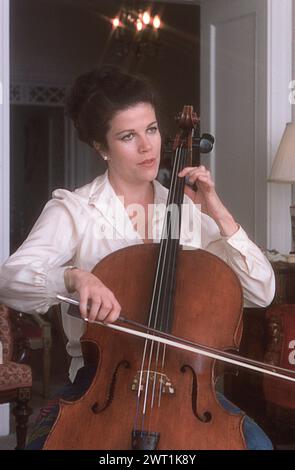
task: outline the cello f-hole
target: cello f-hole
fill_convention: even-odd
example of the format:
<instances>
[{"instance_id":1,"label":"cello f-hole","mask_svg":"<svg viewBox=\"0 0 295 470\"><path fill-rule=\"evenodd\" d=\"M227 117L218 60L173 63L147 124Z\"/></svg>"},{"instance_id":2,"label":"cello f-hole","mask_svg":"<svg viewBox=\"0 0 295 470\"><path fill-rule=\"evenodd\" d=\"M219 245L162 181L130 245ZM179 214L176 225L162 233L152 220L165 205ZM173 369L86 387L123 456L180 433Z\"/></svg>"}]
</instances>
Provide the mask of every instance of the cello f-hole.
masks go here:
<instances>
[{"instance_id":1,"label":"cello f-hole","mask_svg":"<svg viewBox=\"0 0 295 470\"><path fill-rule=\"evenodd\" d=\"M117 365L113 374L110 384L108 396L104 405L100 406L99 406L98 402L96 402L92 405L91 410L92 408L93 413L98 414L105 410L111 403L114 397L114 391L116 383L117 375L119 369L122 365L125 369L130 368L130 365L128 361L123 360L118 364Z\"/></svg>"},{"instance_id":2,"label":"cello f-hole","mask_svg":"<svg viewBox=\"0 0 295 470\"><path fill-rule=\"evenodd\" d=\"M196 407L197 399L198 388L197 377L193 368L189 365L183 365L180 369L182 373L185 373L187 368L191 372L193 381L192 388L192 396L191 394L192 400L192 408L193 412L197 419L203 423L207 423L211 421L212 419L212 415L209 411L205 411L202 416L199 414Z\"/></svg>"}]
</instances>

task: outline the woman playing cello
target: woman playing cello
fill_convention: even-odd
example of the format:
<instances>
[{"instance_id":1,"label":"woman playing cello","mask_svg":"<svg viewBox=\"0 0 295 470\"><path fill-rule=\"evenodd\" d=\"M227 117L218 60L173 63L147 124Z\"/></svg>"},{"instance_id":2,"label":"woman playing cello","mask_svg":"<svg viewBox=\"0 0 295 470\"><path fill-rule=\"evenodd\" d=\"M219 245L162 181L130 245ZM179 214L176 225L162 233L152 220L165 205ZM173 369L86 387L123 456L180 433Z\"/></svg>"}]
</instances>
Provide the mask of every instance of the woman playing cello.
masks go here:
<instances>
[{"instance_id":1,"label":"woman playing cello","mask_svg":"<svg viewBox=\"0 0 295 470\"><path fill-rule=\"evenodd\" d=\"M90 183L72 192L60 189L53 192L53 197L46 205L28 237L22 245L3 265L0 272L0 301L20 311L44 313L57 302L56 295L76 295L79 301L81 317L91 322L98 320L105 323L115 322L120 315L121 306L113 291L91 272L96 263L115 251L136 244L158 243L164 218L163 211L157 209L166 203L168 191L156 180L160 162L161 140L157 99L149 84L143 79L130 75L111 67L104 67L85 74L76 79L67 103L68 114L74 123L80 139L94 148L99 156L107 162L107 171ZM274 275L271 266L260 250L248 237L242 227L238 224L217 195L210 173L204 166L184 168L177 176L186 180L185 202L189 207L182 217L181 236L183 245L206 250L223 260L234 270L242 285L245 306L267 306L272 300L275 288ZM69 374L72 384L67 386L63 396L74 399L82 394L90 384L93 374L83 363L79 339L84 331L84 322L66 314L66 306L62 304L64 328L69 340L67 349L72 358ZM249 417L242 422L247 449L272 449L271 443L264 433ZM241 412L219 394L220 404L232 413ZM46 438L45 434L36 446L32 443L31 448L41 448ZM56 417L51 413L49 423Z\"/></svg>"}]
</instances>

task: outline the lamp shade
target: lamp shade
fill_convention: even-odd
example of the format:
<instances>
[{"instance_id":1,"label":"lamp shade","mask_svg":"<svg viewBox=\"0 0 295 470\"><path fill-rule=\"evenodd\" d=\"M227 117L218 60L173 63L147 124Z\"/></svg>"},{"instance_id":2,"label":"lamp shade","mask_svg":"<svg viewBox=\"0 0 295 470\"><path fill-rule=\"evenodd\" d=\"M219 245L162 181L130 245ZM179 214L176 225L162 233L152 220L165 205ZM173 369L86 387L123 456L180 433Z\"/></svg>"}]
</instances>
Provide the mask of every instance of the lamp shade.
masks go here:
<instances>
[{"instance_id":1,"label":"lamp shade","mask_svg":"<svg viewBox=\"0 0 295 470\"><path fill-rule=\"evenodd\" d=\"M274 160L269 179L268 180L269 182L286 183L295 183L295 123L287 123L284 133Z\"/></svg>"}]
</instances>

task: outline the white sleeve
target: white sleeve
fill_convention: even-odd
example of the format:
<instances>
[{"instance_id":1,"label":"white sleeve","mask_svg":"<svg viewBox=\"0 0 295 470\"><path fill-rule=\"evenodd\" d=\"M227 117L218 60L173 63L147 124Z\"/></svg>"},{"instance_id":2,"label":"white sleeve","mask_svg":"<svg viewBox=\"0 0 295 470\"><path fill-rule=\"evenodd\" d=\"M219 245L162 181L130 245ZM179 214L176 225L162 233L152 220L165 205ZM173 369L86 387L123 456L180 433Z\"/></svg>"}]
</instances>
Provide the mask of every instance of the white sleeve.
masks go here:
<instances>
[{"instance_id":1,"label":"white sleeve","mask_svg":"<svg viewBox=\"0 0 295 470\"><path fill-rule=\"evenodd\" d=\"M46 205L40 216L26 240L20 247L0 268L0 302L25 312L32 312L45 313L50 307L58 302L56 298L57 294L67 295L67 291L64 282L64 273L74 255L79 238L77 231L76 215L78 217L80 211L71 200L66 202L59 199L52 199Z\"/></svg>"},{"instance_id":2,"label":"white sleeve","mask_svg":"<svg viewBox=\"0 0 295 470\"><path fill-rule=\"evenodd\" d=\"M273 299L275 292L275 276L271 265L258 246L253 243L248 237L245 231L240 226L236 233L229 237L223 237L220 233L218 227L213 220L202 213L202 244L204 249L216 255L225 261L235 272L239 278L243 289L245 307L250 307L254 306L265 307L269 305Z\"/></svg>"}]
</instances>

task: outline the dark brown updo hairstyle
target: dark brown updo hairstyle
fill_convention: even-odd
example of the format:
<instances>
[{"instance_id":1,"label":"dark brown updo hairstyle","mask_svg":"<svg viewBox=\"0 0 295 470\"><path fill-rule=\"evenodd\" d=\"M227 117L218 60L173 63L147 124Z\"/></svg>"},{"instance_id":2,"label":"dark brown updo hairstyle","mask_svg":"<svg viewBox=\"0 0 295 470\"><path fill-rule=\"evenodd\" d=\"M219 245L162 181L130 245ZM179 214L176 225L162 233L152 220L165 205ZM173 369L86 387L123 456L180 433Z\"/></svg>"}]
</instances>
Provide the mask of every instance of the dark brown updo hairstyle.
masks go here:
<instances>
[{"instance_id":1,"label":"dark brown updo hairstyle","mask_svg":"<svg viewBox=\"0 0 295 470\"><path fill-rule=\"evenodd\" d=\"M139 103L150 103L154 108L158 119L158 98L151 84L144 78L126 73L117 67L110 65L105 65L100 68L96 68L78 77L75 81L66 102L66 114L72 119L77 130L80 140L87 143L92 147L94 141L98 142L105 150L107 148L106 135L109 129L109 125L110 121L117 112Z\"/></svg>"}]
</instances>

